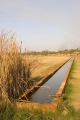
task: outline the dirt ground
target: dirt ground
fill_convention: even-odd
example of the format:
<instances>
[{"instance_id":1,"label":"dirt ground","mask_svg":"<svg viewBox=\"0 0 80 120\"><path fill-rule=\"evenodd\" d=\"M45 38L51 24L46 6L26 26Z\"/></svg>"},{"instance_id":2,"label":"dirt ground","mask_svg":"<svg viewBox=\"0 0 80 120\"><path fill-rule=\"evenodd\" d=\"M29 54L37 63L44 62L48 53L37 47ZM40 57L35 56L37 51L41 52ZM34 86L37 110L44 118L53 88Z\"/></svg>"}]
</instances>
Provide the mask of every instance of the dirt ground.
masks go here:
<instances>
[{"instance_id":1,"label":"dirt ground","mask_svg":"<svg viewBox=\"0 0 80 120\"><path fill-rule=\"evenodd\" d=\"M73 87L72 86L72 91L70 95L71 103L70 102L71 106L73 106L76 111L79 111L80 109L80 56L77 56L75 59L75 66L72 73L72 77L70 78L69 79L69 83L71 83Z\"/></svg>"}]
</instances>

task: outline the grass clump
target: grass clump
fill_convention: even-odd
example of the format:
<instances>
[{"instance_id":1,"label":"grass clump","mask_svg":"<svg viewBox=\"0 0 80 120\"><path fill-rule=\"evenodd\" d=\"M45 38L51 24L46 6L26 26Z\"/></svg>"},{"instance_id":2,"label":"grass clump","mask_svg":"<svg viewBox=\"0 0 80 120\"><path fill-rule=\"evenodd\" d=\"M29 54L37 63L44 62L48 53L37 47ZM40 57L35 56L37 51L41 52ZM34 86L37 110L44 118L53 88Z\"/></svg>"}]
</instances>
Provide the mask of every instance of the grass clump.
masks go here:
<instances>
[{"instance_id":1,"label":"grass clump","mask_svg":"<svg viewBox=\"0 0 80 120\"><path fill-rule=\"evenodd\" d=\"M25 108L27 109L20 108L22 109L18 109L17 112L14 117L14 120L54 120L54 114L52 112L48 111L42 111L41 109L37 109L31 108L32 109Z\"/></svg>"},{"instance_id":2,"label":"grass clump","mask_svg":"<svg viewBox=\"0 0 80 120\"><path fill-rule=\"evenodd\" d=\"M29 58L29 54L25 53L27 54L23 56L22 53L22 41L21 43L17 43L17 40L15 34L14 34L10 31L9 33L5 33L3 30L0 35L0 99L2 95L2 99L6 100L7 99L9 98L11 100L19 97L25 90L30 88L33 84L33 81L31 79L31 72L33 63L33 59L30 60Z\"/></svg>"},{"instance_id":3,"label":"grass clump","mask_svg":"<svg viewBox=\"0 0 80 120\"><path fill-rule=\"evenodd\" d=\"M15 103L9 103L11 102L8 103L4 101L0 101L0 120L13 120L13 118L16 112L17 108Z\"/></svg>"},{"instance_id":4,"label":"grass clump","mask_svg":"<svg viewBox=\"0 0 80 120\"><path fill-rule=\"evenodd\" d=\"M77 115L76 115L74 110L71 108L70 109L69 113L65 115L62 114L61 108L55 113L51 112L53 111L47 110L43 111L42 109L38 109L30 108L32 109L24 108L20 108L18 109L17 110L17 111L13 119L14 120L77 120L79 118L79 114Z\"/></svg>"}]
</instances>

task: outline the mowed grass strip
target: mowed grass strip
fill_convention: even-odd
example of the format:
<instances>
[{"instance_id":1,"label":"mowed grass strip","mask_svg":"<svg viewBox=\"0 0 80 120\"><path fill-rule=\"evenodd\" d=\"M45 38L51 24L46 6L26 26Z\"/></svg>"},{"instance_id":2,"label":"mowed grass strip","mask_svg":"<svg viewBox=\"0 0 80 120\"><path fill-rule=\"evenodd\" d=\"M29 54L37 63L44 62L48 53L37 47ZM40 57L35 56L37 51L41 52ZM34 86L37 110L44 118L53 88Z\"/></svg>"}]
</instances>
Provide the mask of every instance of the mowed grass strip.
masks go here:
<instances>
[{"instance_id":1,"label":"mowed grass strip","mask_svg":"<svg viewBox=\"0 0 80 120\"><path fill-rule=\"evenodd\" d=\"M80 61L77 56L74 61L74 64L72 68L70 76L68 81L68 85L71 85L71 90L69 94L69 98L68 96L70 104L70 105L74 107L72 108L74 108L76 112L79 111L80 111Z\"/></svg>"},{"instance_id":2,"label":"mowed grass strip","mask_svg":"<svg viewBox=\"0 0 80 120\"><path fill-rule=\"evenodd\" d=\"M67 115L69 120L80 120L80 58L79 60L80 57L78 56L76 56L73 63L70 74L68 80L68 82L65 89L64 96L63 98L64 102L65 105L68 110L68 114Z\"/></svg>"}]
</instances>

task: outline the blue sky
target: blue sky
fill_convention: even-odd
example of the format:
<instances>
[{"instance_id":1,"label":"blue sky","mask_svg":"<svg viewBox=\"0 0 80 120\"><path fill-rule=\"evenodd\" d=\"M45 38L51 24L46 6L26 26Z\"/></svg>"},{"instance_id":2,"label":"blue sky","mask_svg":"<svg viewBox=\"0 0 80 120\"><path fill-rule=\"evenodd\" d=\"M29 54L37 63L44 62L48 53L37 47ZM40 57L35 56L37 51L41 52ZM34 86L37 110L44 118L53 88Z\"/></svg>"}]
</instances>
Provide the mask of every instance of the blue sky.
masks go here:
<instances>
[{"instance_id":1,"label":"blue sky","mask_svg":"<svg viewBox=\"0 0 80 120\"><path fill-rule=\"evenodd\" d=\"M80 47L80 6L80 0L0 0L0 30L4 29L6 32L11 30L19 37L20 35L20 40L24 41L23 42L23 48L27 47L30 50L34 50L38 51L47 50L55 51L63 49L69 49L73 48Z\"/></svg>"}]
</instances>

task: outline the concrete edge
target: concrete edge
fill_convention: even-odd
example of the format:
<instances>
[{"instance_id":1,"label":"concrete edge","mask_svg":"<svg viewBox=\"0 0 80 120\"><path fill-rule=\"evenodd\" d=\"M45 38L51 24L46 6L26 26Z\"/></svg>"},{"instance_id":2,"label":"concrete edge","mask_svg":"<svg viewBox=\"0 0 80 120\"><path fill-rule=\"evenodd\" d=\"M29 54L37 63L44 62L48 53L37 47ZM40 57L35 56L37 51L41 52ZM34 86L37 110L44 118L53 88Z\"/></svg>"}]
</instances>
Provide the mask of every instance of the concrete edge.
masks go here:
<instances>
[{"instance_id":1,"label":"concrete edge","mask_svg":"<svg viewBox=\"0 0 80 120\"><path fill-rule=\"evenodd\" d=\"M56 111L58 106L58 102L59 102L57 97L61 97L64 91L68 78L73 64L74 60L73 60L65 76L61 85L56 94L57 98L56 96L53 101L52 100L51 104L54 105L55 109ZM56 104L55 102L56 100Z\"/></svg>"},{"instance_id":2,"label":"concrete edge","mask_svg":"<svg viewBox=\"0 0 80 120\"><path fill-rule=\"evenodd\" d=\"M28 96L32 94L32 90L33 91L35 92L38 88L39 87L35 87L35 86L39 86L43 85L47 80L48 82L48 79L50 79L62 66L68 62L71 58L66 61L61 65L57 68L51 73L42 79L34 86L33 86L32 87L32 88L24 92L17 100L18 101L25 97L26 96Z\"/></svg>"},{"instance_id":3,"label":"concrete edge","mask_svg":"<svg viewBox=\"0 0 80 120\"><path fill-rule=\"evenodd\" d=\"M56 112L58 107L58 101L57 97L55 99L54 97L54 100L50 103L43 103L43 104L32 102L27 103L29 102L16 102L17 107L22 108L26 108L24 107L31 109L31 108L35 108L44 110L48 110L54 112ZM71 69L71 68L73 64L74 60L73 59L72 63L69 68L66 74L60 87L57 93L56 94L57 96L60 95L60 97L63 93L68 79Z\"/></svg>"}]
</instances>

